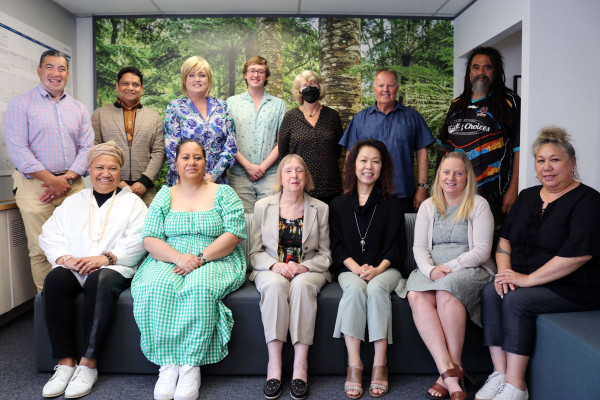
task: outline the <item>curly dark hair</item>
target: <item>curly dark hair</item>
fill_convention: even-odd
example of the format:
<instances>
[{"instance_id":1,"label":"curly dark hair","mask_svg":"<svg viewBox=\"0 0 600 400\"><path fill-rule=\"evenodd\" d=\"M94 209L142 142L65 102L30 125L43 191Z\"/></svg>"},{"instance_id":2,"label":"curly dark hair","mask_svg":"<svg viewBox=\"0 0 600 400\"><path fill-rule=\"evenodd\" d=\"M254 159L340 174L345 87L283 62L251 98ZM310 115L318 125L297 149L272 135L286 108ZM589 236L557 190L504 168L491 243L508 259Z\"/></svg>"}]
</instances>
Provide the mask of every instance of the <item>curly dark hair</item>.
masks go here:
<instances>
[{"instance_id":1,"label":"curly dark hair","mask_svg":"<svg viewBox=\"0 0 600 400\"><path fill-rule=\"evenodd\" d=\"M385 144L378 140L374 139L368 139L356 142L354 146L350 150L347 155L344 165L343 176L343 184L344 194L349 195L357 192L356 161L358 155L361 148L366 146L374 148L380 153L381 157L382 166L380 175L375 184L375 186L384 197L392 196L394 191L393 184L393 162Z\"/></svg>"},{"instance_id":2,"label":"curly dark hair","mask_svg":"<svg viewBox=\"0 0 600 400\"><path fill-rule=\"evenodd\" d=\"M467 60L464 81L464 89L458 101L458 109L462 111L466 110L471 103L472 93L472 86L470 76L473 58L478 55L484 55L489 57L493 67L493 78L488 91L491 98L491 111L493 115L497 117L500 122L505 122L507 115L507 109L505 99L506 93L511 91L505 84L505 75L502 55L498 50L492 47L486 47L478 46L471 51Z\"/></svg>"}]
</instances>

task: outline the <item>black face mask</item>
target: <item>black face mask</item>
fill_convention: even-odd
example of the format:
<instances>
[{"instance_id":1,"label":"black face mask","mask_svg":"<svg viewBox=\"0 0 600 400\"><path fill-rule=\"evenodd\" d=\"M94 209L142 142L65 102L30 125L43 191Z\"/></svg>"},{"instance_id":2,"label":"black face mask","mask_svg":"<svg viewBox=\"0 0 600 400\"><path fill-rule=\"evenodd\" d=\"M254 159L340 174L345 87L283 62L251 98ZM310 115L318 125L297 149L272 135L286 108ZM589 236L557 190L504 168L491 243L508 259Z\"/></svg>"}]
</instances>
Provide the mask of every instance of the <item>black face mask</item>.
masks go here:
<instances>
[{"instance_id":1,"label":"black face mask","mask_svg":"<svg viewBox=\"0 0 600 400\"><path fill-rule=\"evenodd\" d=\"M304 101L311 104L316 102L319 98L320 94L320 90L318 87L308 86L305 88L300 92Z\"/></svg>"}]
</instances>

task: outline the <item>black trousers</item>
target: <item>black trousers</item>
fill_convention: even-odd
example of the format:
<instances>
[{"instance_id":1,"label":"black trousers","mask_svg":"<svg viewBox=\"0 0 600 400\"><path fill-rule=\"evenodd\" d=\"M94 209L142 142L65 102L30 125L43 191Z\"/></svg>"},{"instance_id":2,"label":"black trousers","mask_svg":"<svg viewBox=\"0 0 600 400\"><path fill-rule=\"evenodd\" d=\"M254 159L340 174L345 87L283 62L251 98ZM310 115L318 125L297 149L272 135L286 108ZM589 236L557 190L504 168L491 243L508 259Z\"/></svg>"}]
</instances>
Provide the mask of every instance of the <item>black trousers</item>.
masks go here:
<instances>
[{"instance_id":1,"label":"black trousers","mask_svg":"<svg viewBox=\"0 0 600 400\"><path fill-rule=\"evenodd\" d=\"M84 297L83 311L84 339L83 343L86 347L83 357L96 359L112 323L116 301L122 291L130 285L131 280L124 277L119 273L113 270L105 268L94 271L88 277L82 287L72 271L62 267L52 269L45 279L43 291L43 301L45 313L45 318L52 347L53 358L77 357L75 333L75 297L83 291Z\"/></svg>"},{"instance_id":2,"label":"black trousers","mask_svg":"<svg viewBox=\"0 0 600 400\"><path fill-rule=\"evenodd\" d=\"M568 312L592 310L597 308L597 304L578 304L566 299L544 286L540 286L525 288L519 288L506 294L503 299L497 294L492 281L482 288L482 305L481 314L483 329L483 344L487 346L497 346L510 353L526 356L530 356L533 350L536 332L536 319L539 314Z\"/></svg>"}]
</instances>

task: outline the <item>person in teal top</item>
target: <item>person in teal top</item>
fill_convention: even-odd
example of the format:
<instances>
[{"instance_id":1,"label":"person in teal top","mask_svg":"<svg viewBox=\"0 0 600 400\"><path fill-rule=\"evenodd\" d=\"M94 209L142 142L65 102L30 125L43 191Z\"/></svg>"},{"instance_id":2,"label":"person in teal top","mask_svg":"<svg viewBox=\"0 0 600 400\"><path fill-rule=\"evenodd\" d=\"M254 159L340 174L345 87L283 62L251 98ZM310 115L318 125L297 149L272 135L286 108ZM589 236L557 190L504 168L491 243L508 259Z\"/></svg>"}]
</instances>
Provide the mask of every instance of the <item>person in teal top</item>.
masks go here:
<instances>
[{"instance_id":1,"label":"person in teal top","mask_svg":"<svg viewBox=\"0 0 600 400\"><path fill-rule=\"evenodd\" d=\"M141 333L141 350L150 361L161 366L159 378L154 390L154 399L172 399L197 398L201 379L199 366L220 361L228 354L227 344L230 339L233 322L232 312L221 302L225 296L240 287L245 280L246 262L240 243L245 237L245 220L241 200L229 186L207 182L205 178L206 159L204 149L193 138L181 142L177 147L175 160L180 182L173 187L163 186L150 206L142 233L145 248L150 253L134 277L131 290L134 301L134 316Z\"/></svg>"},{"instance_id":2,"label":"person in teal top","mask_svg":"<svg viewBox=\"0 0 600 400\"><path fill-rule=\"evenodd\" d=\"M265 91L270 72L267 60L258 56L248 59L243 68L243 76L248 88L244 93L229 97L227 101L236 129L235 135L238 148L235 165L228 171L228 183L242 199L246 213L253 213L255 201L274 194L279 153L277 143L277 137L280 126L287 109L282 99L272 96Z\"/></svg>"}]
</instances>

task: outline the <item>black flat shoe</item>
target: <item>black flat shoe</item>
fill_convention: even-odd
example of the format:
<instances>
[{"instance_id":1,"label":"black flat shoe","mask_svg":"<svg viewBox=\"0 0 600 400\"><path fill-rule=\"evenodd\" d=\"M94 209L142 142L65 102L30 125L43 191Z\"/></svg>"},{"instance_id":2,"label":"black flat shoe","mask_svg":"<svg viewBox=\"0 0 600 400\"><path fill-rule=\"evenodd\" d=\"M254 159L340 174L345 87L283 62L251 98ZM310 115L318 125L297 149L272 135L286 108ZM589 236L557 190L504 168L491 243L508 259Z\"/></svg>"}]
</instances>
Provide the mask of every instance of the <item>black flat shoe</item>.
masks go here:
<instances>
[{"instance_id":1,"label":"black flat shoe","mask_svg":"<svg viewBox=\"0 0 600 400\"><path fill-rule=\"evenodd\" d=\"M277 379L270 379L265 382L264 389L264 394L266 399L269 400L274 400L279 398L282 392L281 381Z\"/></svg>"},{"instance_id":2,"label":"black flat shoe","mask_svg":"<svg viewBox=\"0 0 600 400\"><path fill-rule=\"evenodd\" d=\"M308 396L309 392L308 383L300 379L293 379L291 382L291 386L290 393L291 397L296 400L303 400Z\"/></svg>"}]
</instances>

